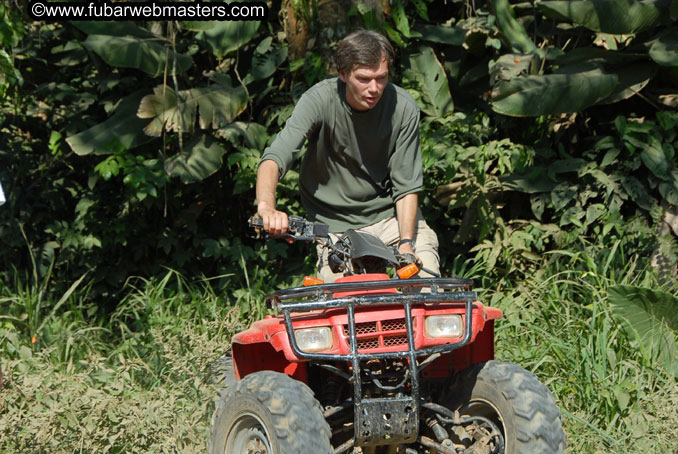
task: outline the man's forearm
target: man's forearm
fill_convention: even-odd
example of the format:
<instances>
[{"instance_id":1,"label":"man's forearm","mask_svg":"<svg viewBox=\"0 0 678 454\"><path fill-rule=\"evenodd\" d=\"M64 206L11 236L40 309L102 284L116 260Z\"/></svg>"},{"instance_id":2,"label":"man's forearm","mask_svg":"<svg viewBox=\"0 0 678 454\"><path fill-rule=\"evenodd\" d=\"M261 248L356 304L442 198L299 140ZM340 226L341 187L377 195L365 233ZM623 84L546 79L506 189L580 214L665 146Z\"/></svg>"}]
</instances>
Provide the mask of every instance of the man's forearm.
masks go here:
<instances>
[{"instance_id":1,"label":"man's forearm","mask_svg":"<svg viewBox=\"0 0 678 454\"><path fill-rule=\"evenodd\" d=\"M404 196L396 201L396 212L399 230L401 239L414 239L416 227L416 223L418 208L418 193L412 193Z\"/></svg>"},{"instance_id":2,"label":"man's forearm","mask_svg":"<svg viewBox=\"0 0 678 454\"><path fill-rule=\"evenodd\" d=\"M257 172L256 197L257 197L257 212L261 217L263 222L264 230L270 233L277 234L286 232L288 228L288 218L286 213L276 210L276 199L275 194L279 176L279 168L276 162L272 160L265 160L260 165Z\"/></svg>"},{"instance_id":3,"label":"man's forearm","mask_svg":"<svg viewBox=\"0 0 678 454\"><path fill-rule=\"evenodd\" d=\"M263 209L266 210L270 209L274 211L276 204L275 194L278 181L279 169L277 163L272 160L265 160L259 166L257 174L256 192L257 206L259 211Z\"/></svg>"}]
</instances>

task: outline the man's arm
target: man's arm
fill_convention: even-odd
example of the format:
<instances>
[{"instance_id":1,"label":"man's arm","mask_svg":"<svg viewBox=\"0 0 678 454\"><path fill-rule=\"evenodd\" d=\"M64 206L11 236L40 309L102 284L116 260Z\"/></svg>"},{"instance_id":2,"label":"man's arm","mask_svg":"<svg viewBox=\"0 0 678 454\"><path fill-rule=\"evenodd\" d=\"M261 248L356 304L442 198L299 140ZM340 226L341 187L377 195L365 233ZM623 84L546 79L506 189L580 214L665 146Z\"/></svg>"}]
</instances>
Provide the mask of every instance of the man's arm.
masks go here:
<instances>
[{"instance_id":1,"label":"man's arm","mask_svg":"<svg viewBox=\"0 0 678 454\"><path fill-rule=\"evenodd\" d=\"M285 233L288 229L288 218L286 213L276 210L276 189L279 178L286 173L306 140L322 120L323 101L317 90L312 88L303 94L296 105L291 116L287 121L283 129L269 147L264 150L257 172L256 194L257 202L257 212L262 218L265 232L275 234Z\"/></svg>"},{"instance_id":2,"label":"man's arm","mask_svg":"<svg viewBox=\"0 0 678 454\"><path fill-rule=\"evenodd\" d=\"M257 210L263 221L264 230L269 233L278 234L286 232L288 228L288 218L286 213L276 210L276 200L275 196L279 173L279 167L275 161L269 159L262 161L258 168L256 188Z\"/></svg>"},{"instance_id":3,"label":"man's arm","mask_svg":"<svg viewBox=\"0 0 678 454\"><path fill-rule=\"evenodd\" d=\"M418 193L411 193L402 197L396 201L396 214L399 228L400 238L402 240L409 239L414 241L414 237L416 228L418 205ZM411 244L405 243L398 247L399 252L405 254L403 253L415 254Z\"/></svg>"}]
</instances>

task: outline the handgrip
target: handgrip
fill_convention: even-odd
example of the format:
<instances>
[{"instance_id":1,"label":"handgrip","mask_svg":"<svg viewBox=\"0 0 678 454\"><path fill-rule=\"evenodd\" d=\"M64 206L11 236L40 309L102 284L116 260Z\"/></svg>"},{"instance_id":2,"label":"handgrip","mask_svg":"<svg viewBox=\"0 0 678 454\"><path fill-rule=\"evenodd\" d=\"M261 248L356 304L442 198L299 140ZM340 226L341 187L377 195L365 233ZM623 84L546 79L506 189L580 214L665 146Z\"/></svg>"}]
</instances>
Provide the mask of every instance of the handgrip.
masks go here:
<instances>
[{"instance_id":1,"label":"handgrip","mask_svg":"<svg viewBox=\"0 0 678 454\"><path fill-rule=\"evenodd\" d=\"M291 238L297 240L311 240L328 238L329 234L329 225L319 222L311 222L299 216L288 216L288 231L281 235L275 235L272 237L280 237ZM263 229L263 219L257 215L249 218L248 223L249 226L256 229Z\"/></svg>"}]
</instances>

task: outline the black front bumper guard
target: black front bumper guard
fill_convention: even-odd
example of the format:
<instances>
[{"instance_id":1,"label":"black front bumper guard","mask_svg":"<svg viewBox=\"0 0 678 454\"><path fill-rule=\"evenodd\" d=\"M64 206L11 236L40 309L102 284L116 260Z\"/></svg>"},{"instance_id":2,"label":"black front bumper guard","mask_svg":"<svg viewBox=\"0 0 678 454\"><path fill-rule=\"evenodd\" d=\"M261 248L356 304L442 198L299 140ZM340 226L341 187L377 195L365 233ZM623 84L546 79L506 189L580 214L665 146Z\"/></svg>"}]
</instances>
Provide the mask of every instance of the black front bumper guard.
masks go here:
<instances>
[{"instance_id":1,"label":"black front bumper guard","mask_svg":"<svg viewBox=\"0 0 678 454\"><path fill-rule=\"evenodd\" d=\"M478 300L476 292L470 290L472 280L451 278L431 278L426 279L392 280L329 284L301 287L278 291L267 296L266 300L268 308L274 308L283 314L287 333L291 347L298 358L319 361L344 361L352 363L352 371L354 414L354 435L353 444L357 446L410 443L416 440L419 428L419 397L420 393L419 372L432 361L426 360L417 365L417 357L447 353L467 345L472 337L472 320L473 302ZM291 314L333 308L346 308L351 352L347 355L303 352L298 346L294 333ZM356 333L355 308L359 306L400 305L404 306L408 346L406 350L394 352L359 353ZM462 302L465 308L465 325L462 340L452 343L420 349L415 348L411 305L416 304ZM411 389L409 396L400 395L394 398L363 398L362 394L360 362L365 360L408 358ZM335 293L362 292L374 292L360 295L335 297ZM378 290L401 288L401 293L379 293ZM430 293L414 293L425 288Z\"/></svg>"}]
</instances>

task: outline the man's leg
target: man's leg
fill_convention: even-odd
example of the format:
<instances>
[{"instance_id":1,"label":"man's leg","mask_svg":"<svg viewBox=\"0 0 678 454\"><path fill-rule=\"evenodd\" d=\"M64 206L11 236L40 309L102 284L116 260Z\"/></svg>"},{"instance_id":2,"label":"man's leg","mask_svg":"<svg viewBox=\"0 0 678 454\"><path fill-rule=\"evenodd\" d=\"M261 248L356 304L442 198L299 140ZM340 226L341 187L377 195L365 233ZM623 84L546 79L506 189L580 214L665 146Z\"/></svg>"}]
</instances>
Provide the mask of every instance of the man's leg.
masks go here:
<instances>
[{"instance_id":1,"label":"man's leg","mask_svg":"<svg viewBox=\"0 0 678 454\"><path fill-rule=\"evenodd\" d=\"M440 275L439 266L438 241L436 233L429 227L421 215L421 213L418 213L417 220L417 225L414 238L416 255L420 258L423 268ZM360 229L378 237L387 245L396 247L400 239L398 224L396 217L391 217ZM417 277L425 278L434 276L422 270L418 273Z\"/></svg>"},{"instance_id":2,"label":"man's leg","mask_svg":"<svg viewBox=\"0 0 678 454\"><path fill-rule=\"evenodd\" d=\"M345 275L342 273L334 273L329 266L328 261L329 250L327 247L323 247L320 243L316 245L318 259L317 264L318 274L318 278L322 279L326 283L333 283L339 278ZM331 240L333 243L338 238L335 234L330 234Z\"/></svg>"},{"instance_id":3,"label":"man's leg","mask_svg":"<svg viewBox=\"0 0 678 454\"><path fill-rule=\"evenodd\" d=\"M417 228L415 242L416 253L422 263L422 267L431 272L430 273L423 270L418 273L418 277L424 278L427 277L433 277L435 272L438 277L440 274L440 260L438 250L439 244L437 235L422 218L419 218Z\"/></svg>"}]
</instances>

